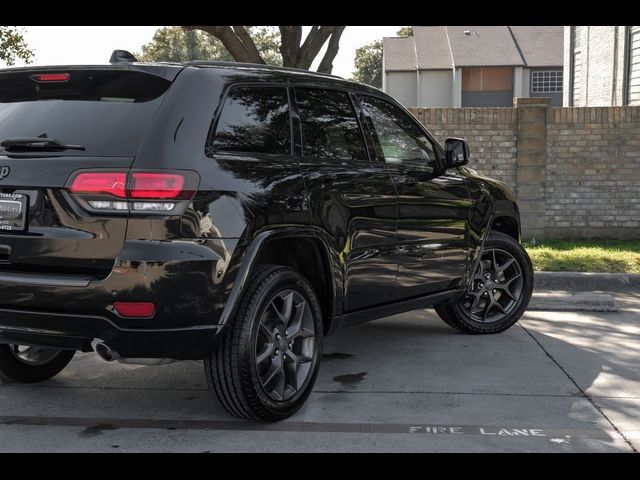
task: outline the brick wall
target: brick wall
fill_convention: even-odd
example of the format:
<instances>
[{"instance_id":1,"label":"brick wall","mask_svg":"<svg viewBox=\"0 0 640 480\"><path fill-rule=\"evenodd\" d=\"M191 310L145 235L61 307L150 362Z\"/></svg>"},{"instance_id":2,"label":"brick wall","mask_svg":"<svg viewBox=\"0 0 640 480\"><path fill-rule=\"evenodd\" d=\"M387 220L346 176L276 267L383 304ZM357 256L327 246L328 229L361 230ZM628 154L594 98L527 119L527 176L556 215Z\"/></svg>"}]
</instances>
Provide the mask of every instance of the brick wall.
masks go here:
<instances>
[{"instance_id":1,"label":"brick wall","mask_svg":"<svg viewBox=\"0 0 640 480\"><path fill-rule=\"evenodd\" d=\"M587 107L583 108L549 108L547 126L547 147L545 181L546 185L545 211L546 233L550 236L599 236L632 237L640 232L640 107Z\"/></svg>"},{"instance_id":2,"label":"brick wall","mask_svg":"<svg viewBox=\"0 0 640 480\"><path fill-rule=\"evenodd\" d=\"M517 110L513 108L412 108L412 112L422 123L426 125L439 141L443 142L448 137L456 137L465 138L468 142L473 155L470 167L490 175L495 178L507 183L510 187L514 188L516 178Z\"/></svg>"},{"instance_id":3,"label":"brick wall","mask_svg":"<svg viewBox=\"0 0 640 480\"><path fill-rule=\"evenodd\" d=\"M640 107L547 108L544 99L516 99L518 103L515 108L416 108L411 111L441 141L450 136L466 137L470 146L472 159L470 166L482 173L506 182L517 195L522 217L524 238L637 238L640 234Z\"/></svg>"}]
</instances>

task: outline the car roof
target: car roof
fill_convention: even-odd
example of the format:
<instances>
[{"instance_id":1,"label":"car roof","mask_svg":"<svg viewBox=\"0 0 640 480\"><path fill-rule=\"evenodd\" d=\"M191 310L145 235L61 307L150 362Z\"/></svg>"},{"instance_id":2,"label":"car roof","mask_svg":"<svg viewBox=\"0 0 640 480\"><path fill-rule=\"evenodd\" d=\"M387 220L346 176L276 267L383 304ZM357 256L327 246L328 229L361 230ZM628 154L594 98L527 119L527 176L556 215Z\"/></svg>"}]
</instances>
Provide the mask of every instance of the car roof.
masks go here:
<instances>
[{"instance_id":1,"label":"car roof","mask_svg":"<svg viewBox=\"0 0 640 480\"><path fill-rule=\"evenodd\" d=\"M315 82L320 81L327 84L341 85L348 88L380 93L380 89L339 77L335 75L295 68L252 63L217 61L206 61L197 60L185 62L129 62L86 65L66 65L44 66L33 65L0 69L0 73L39 71L55 71L79 69L86 70L101 69L132 71L138 71L159 76L171 81L185 68L195 68L218 69L225 71L239 70L249 73L263 74L268 73L275 77L279 74L291 78L307 79Z\"/></svg>"}]
</instances>

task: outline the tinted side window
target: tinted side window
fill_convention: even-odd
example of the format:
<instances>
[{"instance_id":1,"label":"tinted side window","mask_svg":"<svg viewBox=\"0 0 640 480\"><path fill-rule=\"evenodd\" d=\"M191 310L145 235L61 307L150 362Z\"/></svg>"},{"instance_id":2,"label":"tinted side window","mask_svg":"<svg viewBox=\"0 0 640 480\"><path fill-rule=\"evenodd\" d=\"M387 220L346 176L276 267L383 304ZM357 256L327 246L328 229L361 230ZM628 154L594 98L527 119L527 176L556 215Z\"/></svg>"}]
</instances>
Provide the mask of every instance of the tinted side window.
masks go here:
<instances>
[{"instance_id":1,"label":"tinted side window","mask_svg":"<svg viewBox=\"0 0 640 480\"><path fill-rule=\"evenodd\" d=\"M287 90L282 87L258 86L239 86L232 87L227 96L217 126L214 139L211 145L214 151L271 154L291 154L290 135L290 122Z\"/></svg>"},{"instance_id":2,"label":"tinted side window","mask_svg":"<svg viewBox=\"0 0 640 480\"><path fill-rule=\"evenodd\" d=\"M375 97L363 96L361 100L362 108L366 111L372 122L382 152L387 163L400 163L411 162L423 164L432 164L437 159L433 144L417 125L401 110L392 104Z\"/></svg>"},{"instance_id":3,"label":"tinted side window","mask_svg":"<svg viewBox=\"0 0 640 480\"><path fill-rule=\"evenodd\" d=\"M349 97L345 92L310 88L296 88L296 98L302 127L303 145L303 156L310 157L350 160L368 160L364 139Z\"/></svg>"}]
</instances>

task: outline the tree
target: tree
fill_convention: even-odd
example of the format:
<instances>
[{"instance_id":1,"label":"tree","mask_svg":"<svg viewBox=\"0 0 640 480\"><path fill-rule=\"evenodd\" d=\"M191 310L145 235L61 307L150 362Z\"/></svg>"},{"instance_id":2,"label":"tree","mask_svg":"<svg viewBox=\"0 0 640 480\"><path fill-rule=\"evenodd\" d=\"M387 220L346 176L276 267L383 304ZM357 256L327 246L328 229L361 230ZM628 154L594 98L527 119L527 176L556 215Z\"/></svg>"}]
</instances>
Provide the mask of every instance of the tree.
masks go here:
<instances>
[{"instance_id":1,"label":"tree","mask_svg":"<svg viewBox=\"0 0 640 480\"><path fill-rule=\"evenodd\" d=\"M403 26L397 31L396 35L399 37L409 37L413 36L413 27L411 26Z\"/></svg>"},{"instance_id":2,"label":"tree","mask_svg":"<svg viewBox=\"0 0 640 480\"><path fill-rule=\"evenodd\" d=\"M363 83L379 88L382 86L382 66L383 44L381 40L377 40L356 49L354 62L355 66L355 71L352 80Z\"/></svg>"},{"instance_id":3,"label":"tree","mask_svg":"<svg viewBox=\"0 0 640 480\"><path fill-rule=\"evenodd\" d=\"M15 64L16 59L21 59L26 63L31 63L35 52L29 48L24 39L22 30L16 27L6 26L0 26L0 60L10 66Z\"/></svg>"},{"instance_id":4,"label":"tree","mask_svg":"<svg viewBox=\"0 0 640 480\"><path fill-rule=\"evenodd\" d=\"M142 52L135 55L140 61L162 61L181 62L195 60L210 60L233 61L233 57L218 39L202 31L186 30L177 26L168 26L157 30L153 37L152 41L142 46ZM280 65L282 61L279 50L278 35L277 31L270 27L260 27L252 26L247 29L255 39L258 50L264 58L266 63Z\"/></svg>"},{"instance_id":5,"label":"tree","mask_svg":"<svg viewBox=\"0 0 640 480\"><path fill-rule=\"evenodd\" d=\"M377 40L356 49L354 63L355 69L352 80L379 88L383 87L382 85L383 44L381 40ZM401 27L397 32L397 36L402 37L406 37L413 36L413 28L410 26Z\"/></svg>"},{"instance_id":6,"label":"tree","mask_svg":"<svg viewBox=\"0 0 640 480\"><path fill-rule=\"evenodd\" d=\"M318 68L319 72L331 73L333 66L333 62L338 52L340 39L346 26L313 26L302 43L302 26L279 26L280 35L279 48L283 66L299 68L309 70L314 60L318 56L324 45L328 42L327 49ZM254 63L269 63L258 47L258 36L251 32L248 27L240 26L184 26L188 30L199 30L210 34L219 40L236 61Z\"/></svg>"}]
</instances>

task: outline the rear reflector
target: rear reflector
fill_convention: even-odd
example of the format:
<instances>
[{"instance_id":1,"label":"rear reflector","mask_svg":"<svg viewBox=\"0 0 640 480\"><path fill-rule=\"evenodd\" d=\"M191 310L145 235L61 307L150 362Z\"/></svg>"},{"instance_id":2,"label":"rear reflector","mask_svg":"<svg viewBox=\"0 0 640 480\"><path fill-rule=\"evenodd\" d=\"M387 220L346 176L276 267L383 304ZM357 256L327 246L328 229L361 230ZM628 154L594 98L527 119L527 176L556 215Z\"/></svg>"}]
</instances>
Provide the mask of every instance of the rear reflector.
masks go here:
<instances>
[{"instance_id":1,"label":"rear reflector","mask_svg":"<svg viewBox=\"0 0 640 480\"><path fill-rule=\"evenodd\" d=\"M70 73L52 73L50 74L39 74L31 75L30 78L38 82L65 82L69 81L70 77Z\"/></svg>"},{"instance_id":2,"label":"rear reflector","mask_svg":"<svg viewBox=\"0 0 640 480\"><path fill-rule=\"evenodd\" d=\"M132 173L131 178L132 179L129 193L131 198L136 199L174 199L180 196L185 182L184 176L176 174L162 173Z\"/></svg>"},{"instance_id":3,"label":"rear reflector","mask_svg":"<svg viewBox=\"0 0 640 480\"><path fill-rule=\"evenodd\" d=\"M152 317L155 313L155 304L151 302L114 302L114 307L116 311L120 316L130 318L143 318Z\"/></svg>"},{"instance_id":4,"label":"rear reflector","mask_svg":"<svg viewBox=\"0 0 640 480\"><path fill-rule=\"evenodd\" d=\"M81 173L76 176L69 188L71 192L78 194L106 194L120 198L127 198L126 191L127 174L124 172L102 172L98 173Z\"/></svg>"}]
</instances>

